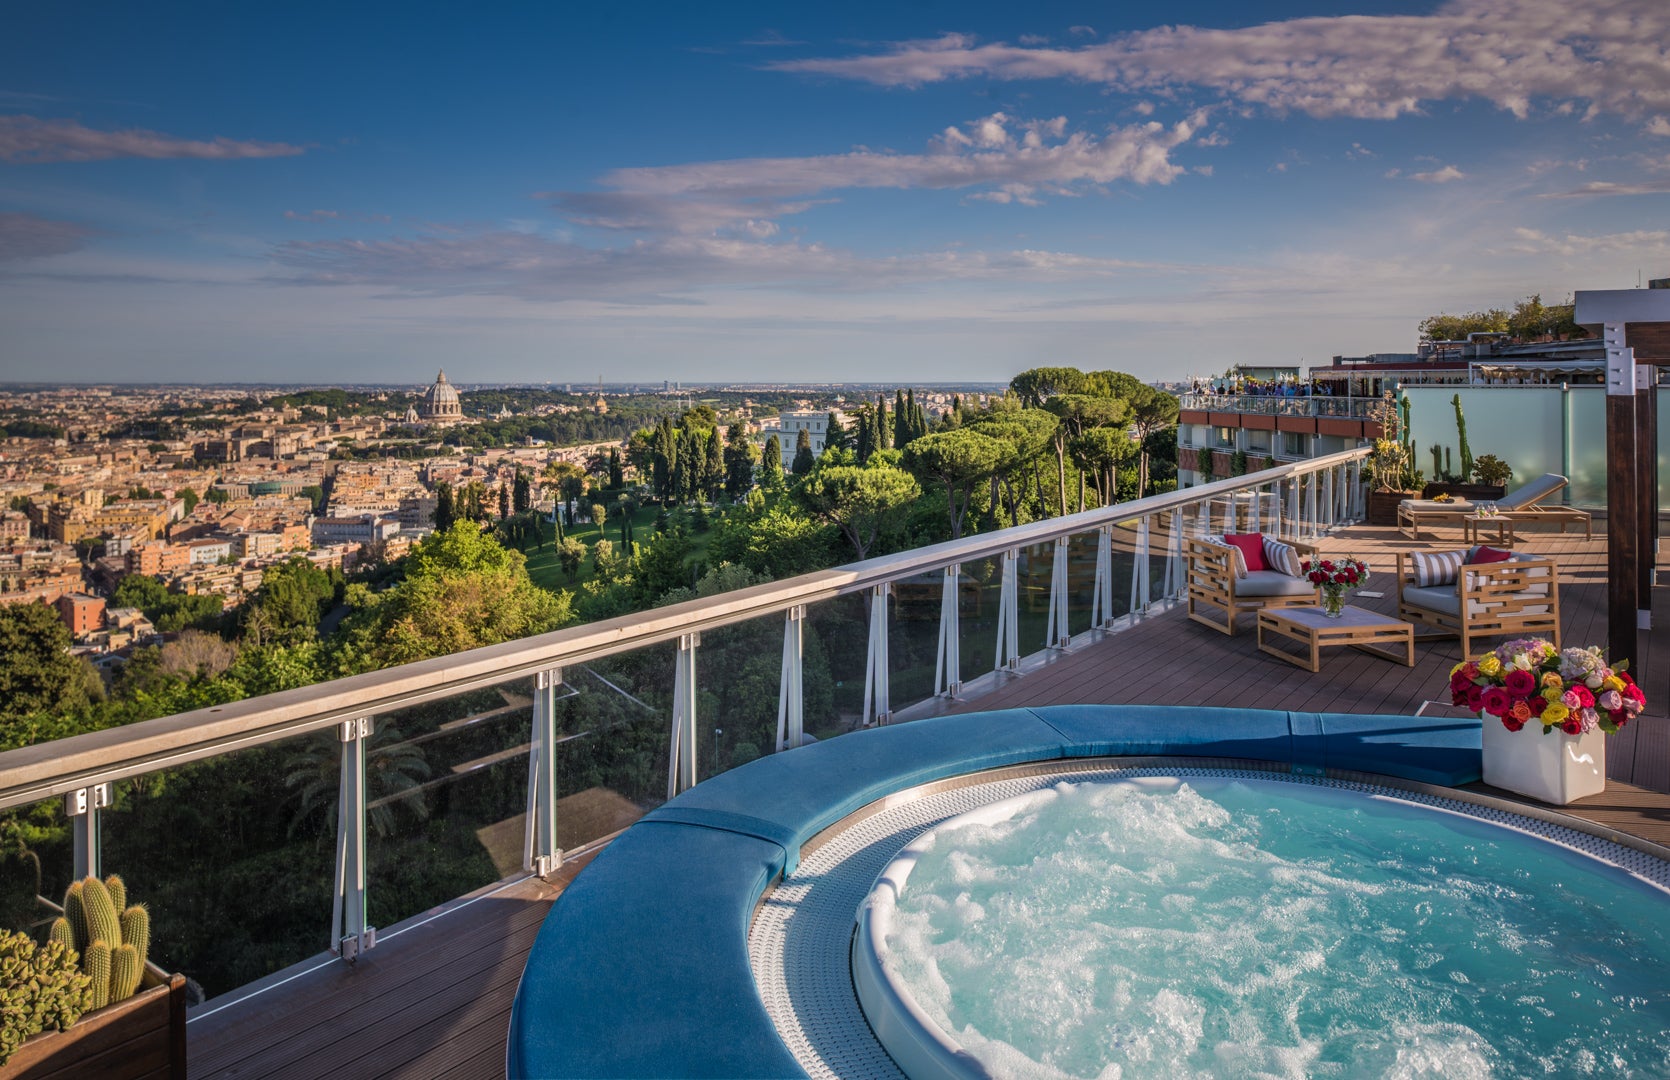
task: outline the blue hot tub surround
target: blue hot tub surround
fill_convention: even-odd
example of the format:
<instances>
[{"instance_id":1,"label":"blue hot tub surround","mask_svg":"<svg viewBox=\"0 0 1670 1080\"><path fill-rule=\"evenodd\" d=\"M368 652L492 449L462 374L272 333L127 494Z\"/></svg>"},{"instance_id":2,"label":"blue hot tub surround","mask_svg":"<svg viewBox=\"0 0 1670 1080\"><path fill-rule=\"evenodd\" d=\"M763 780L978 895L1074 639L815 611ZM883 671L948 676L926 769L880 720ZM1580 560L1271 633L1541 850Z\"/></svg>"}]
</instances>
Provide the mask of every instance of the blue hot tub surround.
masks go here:
<instances>
[{"instance_id":1,"label":"blue hot tub surround","mask_svg":"<svg viewBox=\"0 0 1670 1080\"><path fill-rule=\"evenodd\" d=\"M777 877L794 873L802 845L832 824L883 796L937 780L1018 764L1100 757L1177 757L1245 759L1288 765L1298 772L1366 772L1440 786L1457 786L1480 778L1480 724L1471 719L1150 706L1071 705L966 714L862 731L764 758L712 778L651 812L607 846L558 898L529 956L513 1008L507 1056L510 1077L798 1077L806 1074L781 1040L757 993L746 947L749 924L758 900Z\"/></svg>"}]
</instances>

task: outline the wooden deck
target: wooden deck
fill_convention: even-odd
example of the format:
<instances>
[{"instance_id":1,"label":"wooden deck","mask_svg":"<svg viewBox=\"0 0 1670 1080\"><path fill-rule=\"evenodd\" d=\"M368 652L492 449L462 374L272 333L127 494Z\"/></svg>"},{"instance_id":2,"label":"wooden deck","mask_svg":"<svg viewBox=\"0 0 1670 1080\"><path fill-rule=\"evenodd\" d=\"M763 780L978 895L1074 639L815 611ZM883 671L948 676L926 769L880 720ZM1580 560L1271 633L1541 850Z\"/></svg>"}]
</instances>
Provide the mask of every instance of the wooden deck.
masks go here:
<instances>
[{"instance_id":1,"label":"wooden deck","mask_svg":"<svg viewBox=\"0 0 1670 1080\"><path fill-rule=\"evenodd\" d=\"M528 950L551 902L583 864L569 864L553 883L528 879L387 938L355 966L330 962L191 1021L188 1031L192 1077L371 1078L502 1078L509 1010ZM1180 609L1155 616L1133 630L1078 645L1036 671L1007 679L985 696L952 704L951 712L1058 703L1168 703L1353 712L1413 712L1429 699L1447 699L1447 671L1461 656L1455 640L1418 642L1414 669L1348 649L1328 649L1316 675L1257 651L1251 615L1241 617L1242 632L1230 638L1187 620ZM1598 823L1666 845L1670 840L1670 718L1648 715L1610 741L1608 791L1569 810ZM1604 537L1533 533L1518 546L1559 560L1566 643L1602 643L1606 632ZM1367 558L1386 597L1353 601L1389 614L1395 609L1390 580L1394 551L1459 545L1459 530L1445 530L1443 543L1406 541L1393 530L1358 527L1320 542L1322 550ZM1635 671L1658 712L1670 698L1670 600L1664 600Z\"/></svg>"},{"instance_id":2,"label":"wooden deck","mask_svg":"<svg viewBox=\"0 0 1670 1080\"><path fill-rule=\"evenodd\" d=\"M225 1007L192 1018L187 1025L189 1075L196 1080L212 1077L355 1080L359 1078L409 1078L415 1080L503 1078L510 1009L528 951L555 897L589 859L567 864L551 882L528 878L425 921L421 916L385 939L355 965L328 960L306 973L279 973L266 988Z\"/></svg>"},{"instance_id":3,"label":"wooden deck","mask_svg":"<svg viewBox=\"0 0 1670 1080\"><path fill-rule=\"evenodd\" d=\"M1463 657L1457 639L1417 639L1414 669L1349 648L1325 649L1316 675L1258 650L1252 614L1242 614L1237 635L1227 636L1191 621L1179 607L1153 617L1131 631L1104 636L1066 651L1046 666L1008 679L994 691L951 707L949 712L1070 703L1168 703L1352 713L1413 713L1434 699L1447 709L1449 669ZM1670 846L1670 760L1670 721L1663 714L1670 697L1670 590L1656 589L1654 629L1642 635L1643 653L1630 667L1648 694L1651 710L1608 742L1608 772L1612 783L1606 793L1567 808L1567 812ZM1560 566L1563 645L1604 643L1607 635L1605 526L1598 523L1593 540L1578 532L1538 531L1522 535L1517 549L1552 557ZM1317 543L1323 554L1352 554L1367 561L1375 576L1365 588L1386 593L1380 598L1351 597L1355 605L1395 616L1395 552L1462 547L1460 528L1440 529L1438 540L1409 541L1391 528L1357 526ZM1501 642L1485 639L1484 649Z\"/></svg>"}]
</instances>

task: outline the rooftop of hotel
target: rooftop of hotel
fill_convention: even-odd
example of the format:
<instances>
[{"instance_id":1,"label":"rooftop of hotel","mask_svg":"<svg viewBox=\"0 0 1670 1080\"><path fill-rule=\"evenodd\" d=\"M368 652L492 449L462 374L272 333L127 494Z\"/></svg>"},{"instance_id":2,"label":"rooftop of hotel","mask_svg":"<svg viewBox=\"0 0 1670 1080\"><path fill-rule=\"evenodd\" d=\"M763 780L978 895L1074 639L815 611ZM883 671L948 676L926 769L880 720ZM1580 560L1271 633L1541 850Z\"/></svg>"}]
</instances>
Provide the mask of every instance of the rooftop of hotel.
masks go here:
<instances>
[{"instance_id":1,"label":"rooftop of hotel","mask_svg":"<svg viewBox=\"0 0 1670 1080\"><path fill-rule=\"evenodd\" d=\"M528 951L551 903L596 852L592 848L545 879L523 874L385 931L377 947L351 966L323 956L210 1003L193 1017L188 1031L192 1076L502 1077L509 1012ZM1248 616L1235 636L1217 634L1188 620L1180 606L1143 617L1119 632L1090 631L1075 636L1071 645L1029 657L1021 671L973 682L955 699L937 699L918 706L916 714L1082 703L1163 703L1323 712L1408 714L1444 708L1448 671L1462 656L1454 639L1418 643L1414 669L1350 649L1328 651L1316 675L1258 651ZM1670 721L1647 713L1610 741L1608 790L1566 809L1577 817L1658 844L1670 844ZM1522 532L1517 549L1556 559L1560 569L1563 635L1567 644L1605 640L1607 551L1603 529L1592 538L1551 530ZM1396 552L1432 549L1453 538L1409 540L1392 528L1350 525L1318 538L1323 554L1353 554L1369 561L1386 596L1355 598L1358 605L1389 614L1396 609L1388 583ZM1670 657L1670 610L1664 610L1643 638L1636 676L1657 686ZM1475 791L1514 797L1474 783Z\"/></svg>"}]
</instances>

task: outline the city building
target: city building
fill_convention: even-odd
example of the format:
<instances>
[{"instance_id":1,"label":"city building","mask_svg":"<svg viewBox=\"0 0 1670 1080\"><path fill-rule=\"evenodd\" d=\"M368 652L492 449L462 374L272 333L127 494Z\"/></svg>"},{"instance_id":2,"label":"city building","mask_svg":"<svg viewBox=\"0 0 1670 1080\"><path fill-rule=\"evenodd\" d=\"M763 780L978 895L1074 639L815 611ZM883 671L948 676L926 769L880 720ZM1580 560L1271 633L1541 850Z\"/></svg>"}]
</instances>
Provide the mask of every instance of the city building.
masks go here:
<instances>
[{"instance_id":1,"label":"city building","mask_svg":"<svg viewBox=\"0 0 1670 1080\"><path fill-rule=\"evenodd\" d=\"M401 530L401 522L398 518L367 514L352 518L334 517L317 519L312 525L312 537L314 544L321 547L344 544L362 544L389 540Z\"/></svg>"},{"instance_id":2,"label":"city building","mask_svg":"<svg viewBox=\"0 0 1670 1080\"><path fill-rule=\"evenodd\" d=\"M798 445L799 433L804 430L808 433L813 454L818 455L822 453L826 442L829 412L813 410L795 410L781 413L778 419L779 427L775 430L766 428L760 433L767 439L772 433L779 436L785 467L791 464ZM837 409L834 414L844 427L851 428L851 417Z\"/></svg>"},{"instance_id":3,"label":"city building","mask_svg":"<svg viewBox=\"0 0 1670 1080\"><path fill-rule=\"evenodd\" d=\"M60 617L74 638L79 639L104 627L106 603L104 599L78 592L65 594L57 599L56 606Z\"/></svg>"}]
</instances>

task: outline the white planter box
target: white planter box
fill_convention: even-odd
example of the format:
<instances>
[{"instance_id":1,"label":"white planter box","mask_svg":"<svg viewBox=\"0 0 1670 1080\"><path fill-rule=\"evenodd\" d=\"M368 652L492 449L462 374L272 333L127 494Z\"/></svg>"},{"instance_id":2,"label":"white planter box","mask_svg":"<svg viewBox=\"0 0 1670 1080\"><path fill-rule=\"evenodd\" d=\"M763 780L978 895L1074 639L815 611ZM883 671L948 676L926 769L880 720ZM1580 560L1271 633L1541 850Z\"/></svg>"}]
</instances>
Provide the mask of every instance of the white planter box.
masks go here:
<instances>
[{"instance_id":1,"label":"white planter box","mask_svg":"<svg viewBox=\"0 0 1670 1080\"><path fill-rule=\"evenodd\" d=\"M1604 791L1606 784L1606 735L1598 730L1573 737L1557 730L1544 735L1540 722L1533 719L1518 732L1508 731L1497 717L1482 713L1482 771L1484 783L1559 806Z\"/></svg>"}]
</instances>

